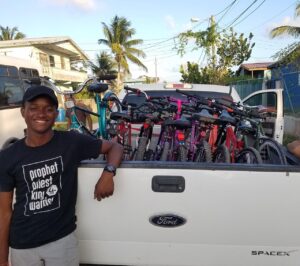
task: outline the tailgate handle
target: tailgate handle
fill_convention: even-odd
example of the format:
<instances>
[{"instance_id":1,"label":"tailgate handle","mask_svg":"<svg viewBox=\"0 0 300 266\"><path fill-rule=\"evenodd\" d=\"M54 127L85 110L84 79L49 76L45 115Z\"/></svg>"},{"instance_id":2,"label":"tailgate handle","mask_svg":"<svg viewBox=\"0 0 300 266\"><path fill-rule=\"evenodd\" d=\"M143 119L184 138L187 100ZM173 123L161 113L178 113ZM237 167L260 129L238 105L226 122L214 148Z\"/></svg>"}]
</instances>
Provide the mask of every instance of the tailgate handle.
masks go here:
<instances>
[{"instance_id":1,"label":"tailgate handle","mask_svg":"<svg viewBox=\"0 0 300 266\"><path fill-rule=\"evenodd\" d=\"M165 192L180 193L184 191L185 189L185 180L183 176L168 176L156 175L158 176L153 176L152 181L152 190L155 192Z\"/></svg>"}]
</instances>

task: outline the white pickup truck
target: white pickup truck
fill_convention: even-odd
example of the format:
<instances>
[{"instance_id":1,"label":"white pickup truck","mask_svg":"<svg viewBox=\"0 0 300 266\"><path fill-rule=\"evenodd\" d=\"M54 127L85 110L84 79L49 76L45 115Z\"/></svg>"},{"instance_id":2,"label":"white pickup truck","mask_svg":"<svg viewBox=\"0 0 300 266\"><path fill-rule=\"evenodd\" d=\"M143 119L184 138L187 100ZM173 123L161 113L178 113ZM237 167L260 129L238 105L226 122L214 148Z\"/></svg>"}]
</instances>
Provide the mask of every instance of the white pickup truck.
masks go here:
<instances>
[{"instance_id":1,"label":"white pickup truck","mask_svg":"<svg viewBox=\"0 0 300 266\"><path fill-rule=\"evenodd\" d=\"M171 162L123 162L115 177L115 192L113 196L100 202L93 200L94 185L104 166L103 160L83 161L79 170L79 185L77 209L78 221L77 233L79 238L81 263L97 265L209 266L298 266L300 261L300 167L294 165L258 165L214 164ZM277 118L266 122L275 139L281 141L283 132L282 90L259 91L247 98L246 103L264 104L258 100L274 103L277 111Z\"/></svg>"}]
</instances>

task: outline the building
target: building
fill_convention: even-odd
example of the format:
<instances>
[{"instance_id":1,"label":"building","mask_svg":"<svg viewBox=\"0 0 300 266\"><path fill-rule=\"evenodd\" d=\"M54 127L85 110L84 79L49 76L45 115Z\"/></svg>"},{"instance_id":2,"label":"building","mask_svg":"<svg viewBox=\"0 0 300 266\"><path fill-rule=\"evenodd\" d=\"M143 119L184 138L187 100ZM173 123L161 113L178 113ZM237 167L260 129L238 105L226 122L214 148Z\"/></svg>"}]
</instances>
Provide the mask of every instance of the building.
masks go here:
<instances>
[{"instance_id":1,"label":"building","mask_svg":"<svg viewBox=\"0 0 300 266\"><path fill-rule=\"evenodd\" d=\"M37 64L40 66L39 72L41 76L48 76L55 81L57 85L68 87L83 82L87 77L87 72L82 69L83 64L82 63L89 60L89 58L71 38L64 36L62 37L27 38L25 39L4 41L0 41L0 55L10 56L25 59Z\"/></svg>"},{"instance_id":2,"label":"building","mask_svg":"<svg viewBox=\"0 0 300 266\"><path fill-rule=\"evenodd\" d=\"M274 63L272 62L264 62L260 63L247 63L241 64L238 70L237 71L237 76L246 76L257 79L262 78L270 78L271 76L271 72L269 68L270 65Z\"/></svg>"}]
</instances>

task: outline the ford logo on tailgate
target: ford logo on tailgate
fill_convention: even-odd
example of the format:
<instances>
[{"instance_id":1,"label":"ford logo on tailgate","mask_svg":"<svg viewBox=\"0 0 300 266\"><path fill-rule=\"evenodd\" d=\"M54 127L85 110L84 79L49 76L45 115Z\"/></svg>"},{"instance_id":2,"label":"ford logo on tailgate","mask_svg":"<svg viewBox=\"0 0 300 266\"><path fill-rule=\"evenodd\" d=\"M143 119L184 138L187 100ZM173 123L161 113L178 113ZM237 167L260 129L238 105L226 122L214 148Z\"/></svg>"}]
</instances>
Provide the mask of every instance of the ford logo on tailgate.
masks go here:
<instances>
[{"instance_id":1,"label":"ford logo on tailgate","mask_svg":"<svg viewBox=\"0 0 300 266\"><path fill-rule=\"evenodd\" d=\"M185 224L186 223L186 219L180 216L172 214L162 214L160 215L155 215L151 217L149 219L152 224L157 226L164 227L177 227Z\"/></svg>"}]
</instances>

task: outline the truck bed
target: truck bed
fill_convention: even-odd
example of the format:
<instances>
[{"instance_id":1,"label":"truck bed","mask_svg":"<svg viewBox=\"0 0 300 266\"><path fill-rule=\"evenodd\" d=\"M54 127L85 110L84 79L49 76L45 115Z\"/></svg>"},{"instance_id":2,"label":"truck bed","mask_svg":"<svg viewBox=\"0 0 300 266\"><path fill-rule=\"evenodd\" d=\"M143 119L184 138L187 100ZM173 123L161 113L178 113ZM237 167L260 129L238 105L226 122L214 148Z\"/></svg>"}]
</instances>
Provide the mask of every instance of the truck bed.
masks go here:
<instances>
[{"instance_id":1,"label":"truck bed","mask_svg":"<svg viewBox=\"0 0 300 266\"><path fill-rule=\"evenodd\" d=\"M77 208L78 222L77 234L79 238L81 263L119 265L181 265L202 266L246 266L261 265L266 266L299 265L300 257L300 192L300 167L295 166L206 164L166 162L123 162L115 177L115 192L113 196L99 202L93 199L94 186L104 166L103 161L84 161L79 168L79 183Z\"/></svg>"}]
</instances>

